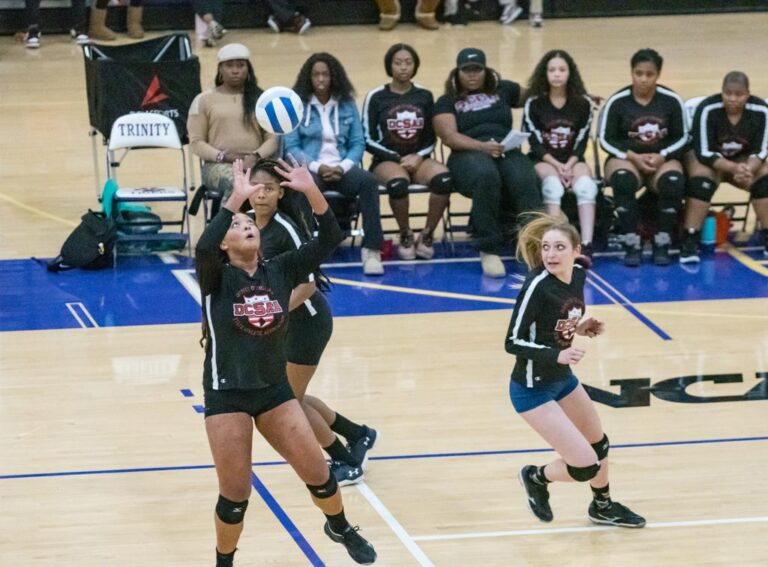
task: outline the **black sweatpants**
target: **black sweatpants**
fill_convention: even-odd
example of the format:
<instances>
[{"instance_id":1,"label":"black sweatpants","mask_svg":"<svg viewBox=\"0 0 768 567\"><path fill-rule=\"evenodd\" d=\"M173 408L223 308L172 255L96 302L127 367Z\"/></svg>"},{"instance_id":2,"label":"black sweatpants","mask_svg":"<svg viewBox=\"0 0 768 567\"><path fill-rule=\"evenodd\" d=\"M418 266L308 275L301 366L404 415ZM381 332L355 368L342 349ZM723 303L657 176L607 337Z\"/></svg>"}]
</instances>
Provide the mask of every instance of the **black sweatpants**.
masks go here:
<instances>
[{"instance_id":1,"label":"black sweatpants","mask_svg":"<svg viewBox=\"0 0 768 567\"><path fill-rule=\"evenodd\" d=\"M543 206L539 183L532 161L519 151L507 152L503 158L495 159L483 151L457 151L450 155L447 165L452 174L454 186L462 195L472 199L471 215L476 247L484 253L500 254L504 243L502 229L501 210L513 210L516 214L541 210Z\"/></svg>"}]
</instances>

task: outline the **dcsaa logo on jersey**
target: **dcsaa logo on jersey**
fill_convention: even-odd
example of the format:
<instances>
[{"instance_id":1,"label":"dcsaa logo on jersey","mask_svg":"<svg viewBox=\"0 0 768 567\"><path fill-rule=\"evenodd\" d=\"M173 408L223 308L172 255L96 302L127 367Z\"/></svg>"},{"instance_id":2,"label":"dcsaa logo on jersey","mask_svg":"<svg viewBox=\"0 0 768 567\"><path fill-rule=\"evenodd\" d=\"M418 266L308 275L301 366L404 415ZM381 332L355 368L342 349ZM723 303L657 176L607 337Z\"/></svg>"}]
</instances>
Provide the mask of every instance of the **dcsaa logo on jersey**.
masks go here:
<instances>
[{"instance_id":1,"label":"dcsaa logo on jersey","mask_svg":"<svg viewBox=\"0 0 768 567\"><path fill-rule=\"evenodd\" d=\"M643 145L652 145L666 138L668 134L668 129L663 127L663 123L658 117L642 117L634 122L631 127L629 133L629 137L636 140Z\"/></svg>"},{"instance_id":2,"label":"dcsaa logo on jersey","mask_svg":"<svg viewBox=\"0 0 768 567\"><path fill-rule=\"evenodd\" d=\"M235 324L242 330L251 334L269 334L278 327L282 321L283 310L278 301L272 298L268 290L261 288L255 289L247 288L238 292L236 297L242 301L233 303L233 314L235 318ZM243 319L247 320L248 325L244 324Z\"/></svg>"},{"instance_id":3,"label":"dcsaa logo on jersey","mask_svg":"<svg viewBox=\"0 0 768 567\"><path fill-rule=\"evenodd\" d=\"M575 135L570 123L564 123L560 122L552 125L543 133L544 140L548 146L554 149L564 149L569 147Z\"/></svg>"},{"instance_id":4,"label":"dcsaa logo on jersey","mask_svg":"<svg viewBox=\"0 0 768 567\"><path fill-rule=\"evenodd\" d=\"M394 136L402 140L410 140L418 136L419 132L424 128L424 119L417 108L412 106L398 106L391 112L394 116L387 119L387 130Z\"/></svg>"},{"instance_id":5,"label":"dcsaa logo on jersey","mask_svg":"<svg viewBox=\"0 0 768 567\"><path fill-rule=\"evenodd\" d=\"M555 327L556 335L556 339L558 343L564 346L569 346L575 333L576 328L584 313L584 306L574 299L565 306L563 310L566 314L567 318L558 320Z\"/></svg>"},{"instance_id":6,"label":"dcsaa logo on jersey","mask_svg":"<svg viewBox=\"0 0 768 567\"><path fill-rule=\"evenodd\" d=\"M748 143L746 140L740 139L731 139L727 140L720 140L720 150L724 157L732 157L740 154Z\"/></svg>"}]
</instances>

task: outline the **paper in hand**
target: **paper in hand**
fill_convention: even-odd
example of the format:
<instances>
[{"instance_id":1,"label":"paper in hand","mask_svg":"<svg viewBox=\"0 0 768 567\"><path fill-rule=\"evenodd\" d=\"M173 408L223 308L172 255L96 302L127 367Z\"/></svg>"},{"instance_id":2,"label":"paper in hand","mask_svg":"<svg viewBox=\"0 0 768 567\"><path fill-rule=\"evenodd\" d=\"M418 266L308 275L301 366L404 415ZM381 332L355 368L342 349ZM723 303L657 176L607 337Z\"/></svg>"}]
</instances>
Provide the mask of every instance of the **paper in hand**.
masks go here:
<instances>
[{"instance_id":1,"label":"paper in hand","mask_svg":"<svg viewBox=\"0 0 768 567\"><path fill-rule=\"evenodd\" d=\"M530 133L513 130L511 130L505 137L501 142L504 147L504 151L510 151L519 148L522 144L530 135Z\"/></svg>"}]
</instances>

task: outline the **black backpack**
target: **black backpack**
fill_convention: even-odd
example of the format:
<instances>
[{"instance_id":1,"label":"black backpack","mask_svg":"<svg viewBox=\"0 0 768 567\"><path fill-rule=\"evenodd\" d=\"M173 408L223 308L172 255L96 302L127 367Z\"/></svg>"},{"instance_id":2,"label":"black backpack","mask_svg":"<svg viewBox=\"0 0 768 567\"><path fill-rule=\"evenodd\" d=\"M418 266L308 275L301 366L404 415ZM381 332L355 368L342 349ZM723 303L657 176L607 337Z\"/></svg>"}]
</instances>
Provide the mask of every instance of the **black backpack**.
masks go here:
<instances>
[{"instance_id":1,"label":"black backpack","mask_svg":"<svg viewBox=\"0 0 768 567\"><path fill-rule=\"evenodd\" d=\"M90 210L81 217L81 222L67 238L62 247L60 255L47 264L47 270L54 272L75 268L80 268L96 270L108 267L113 264L113 251L117 237L117 229L114 221L110 219L103 213Z\"/></svg>"}]
</instances>

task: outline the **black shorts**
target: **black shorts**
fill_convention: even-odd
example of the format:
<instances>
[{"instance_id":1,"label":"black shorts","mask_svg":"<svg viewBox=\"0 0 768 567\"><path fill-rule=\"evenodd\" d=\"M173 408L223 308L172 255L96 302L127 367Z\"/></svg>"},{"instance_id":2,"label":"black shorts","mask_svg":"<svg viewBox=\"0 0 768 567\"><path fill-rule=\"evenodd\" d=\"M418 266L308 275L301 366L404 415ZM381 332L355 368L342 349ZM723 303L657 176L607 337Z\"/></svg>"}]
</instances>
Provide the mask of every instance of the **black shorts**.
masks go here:
<instances>
[{"instance_id":1,"label":"black shorts","mask_svg":"<svg viewBox=\"0 0 768 567\"><path fill-rule=\"evenodd\" d=\"M221 414L243 412L255 418L259 415L277 407L282 404L296 398L287 380L282 383L255 390L205 390L204 397L205 417Z\"/></svg>"},{"instance_id":2,"label":"black shorts","mask_svg":"<svg viewBox=\"0 0 768 567\"><path fill-rule=\"evenodd\" d=\"M310 300L316 313L311 315L305 304L290 313L285 352L287 361L294 364L313 366L318 365L323 352L331 337L333 326L332 312L328 303L322 293L315 293Z\"/></svg>"}]
</instances>

